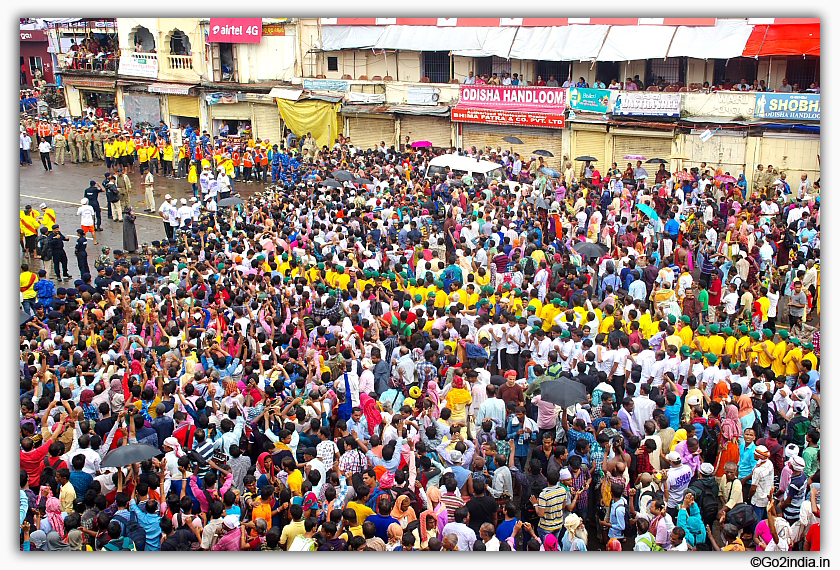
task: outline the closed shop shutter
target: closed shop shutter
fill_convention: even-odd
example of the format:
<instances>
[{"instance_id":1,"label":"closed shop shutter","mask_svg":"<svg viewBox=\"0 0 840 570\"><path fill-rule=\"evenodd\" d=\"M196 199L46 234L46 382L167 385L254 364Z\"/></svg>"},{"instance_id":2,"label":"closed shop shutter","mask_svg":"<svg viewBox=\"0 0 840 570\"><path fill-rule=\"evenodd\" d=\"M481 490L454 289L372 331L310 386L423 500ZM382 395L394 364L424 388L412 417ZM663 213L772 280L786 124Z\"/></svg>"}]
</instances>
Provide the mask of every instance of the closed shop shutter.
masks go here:
<instances>
[{"instance_id":1,"label":"closed shop shutter","mask_svg":"<svg viewBox=\"0 0 840 570\"><path fill-rule=\"evenodd\" d=\"M221 103L209 106L211 119L228 120L240 120L251 121L251 103L234 103L228 104Z\"/></svg>"},{"instance_id":2,"label":"closed shop shutter","mask_svg":"<svg viewBox=\"0 0 840 570\"><path fill-rule=\"evenodd\" d=\"M200 118L200 106L198 97L172 95L168 95L168 102L169 114L179 116L196 118Z\"/></svg>"},{"instance_id":3,"label":"closed shop shutter","mask_svg":"<svg viewBox=\"0 0 840 570\"><path fill-rule=\"evenodd\" d=\"M683 152L691 160L682 160L682 166L688 168L699 167L702 161L712 170L719 168L735 177L744 172L746 160L746 137L716 135L705 142L701 140L699 135L687 134L684 139Z\"/></svg>"},{"instance_id":4,"label":"closed shop shutter","mask_svg":"<svg viewBox=\"0 0 840 570\"><path fill-rule=\"evenodd\" d=\"M594 165L600 172L604 173L609 168L609 164L604 165L605 159L605 133L579 130L574 131L574 149L572 152L572 159L581 156L592 156L599 161ZM576 169L581 170L584 163L575 164Z\"/></svg>"},{"instance_id":5,"label":"closed shop shutter","mask_svg":"<svg viewBox=\"0 0 840 570\"><path fill-rule=\"evenodd\" d=\"M395 127L393 117L388 114L387 118L348 117L348 130L351 144L356 148L364 151L370 149L378 148L383 140L388 148L395 143Z\"/></svg>"},{"instance_id":6,"label":"closed shop shutter","mask_svg":"<svg viewBox=\"0 0 840 570\"><path fill-rule=\"evenodd\" d=\"M449 149L453 146L451 138L451 126L452 124L448 118L427 116L400 115L400 130L401 142L404 143L406 136L410 136L410 142L427 141L431 142L434 147Z\"/></svg>"},{"instance_id":7,"label":"closed shop shutter","mask_svg":"<svg viewBox=\"0 0 840 570\"><path fill-rule=\"evenodd\" d=\"M267 139L273 143L279 143L281 140L281 133L279 111L276 104L267 105L253 103L254 124L256 137L262 139L263 141Z\"/></svg>"},{"instance_id":8,"label":"closed shop shutter","mask_svg":"<svg viewBox=\"0 0 840 570\"><path fill-rule=\"evenodd\" d=\"M128 94L123 94L125 113L127 117L131 117L135 124L143 123L147 123L152 126L157 126L161 120L160 111L160 99L156 96L148 96Z\"/></svg>"},{"instance_id":9,"label":"closed shop shutter","mask_svg":"<svg viewBox=\"0 0 840 570\"><path fill-rule=\"evenodd\" d=\"M475 146L479 152L483 152L488 146L495 150L498 146L503 150L512 150L520 155L525 162L533 155L533 151L538 149L550 151L555 157L544 159L546 166L558 170L562 170L562 130L558 129L524 128L493 125L484 125L463 123L462 138L463 149ZM502 139L506 136L514 136L522 140L523 145L512 145Z\"/></svg>"},{"instance_id":10,"label":"closed shop shutter","mask_svg":"<svg viewBox=\"0 0 840 570\"><path fill-rule=\"evenodd\" d=\"M802 173L806 173L812 183L820 178L820 164L816 156L820 154L820 140L802 137L790 138L781 138L765 133L760 140L760 158L758 163L766 166L771 164L776 171L787 173L786 180L795 192ZM751 181L752 173L746 178Z\"/></svg>"},{"instance_id":11,"label":"closed shop shutter","mask_svg":"<svg viewBox=\"0 0 840 570\"><path fill-rule=\"evenodd\" d=\"M659 137L615 135L613 139L614 144L613 161L617 163L618 168L623 171L626 167L627 162L631 162L635 168L635 161L628 161L623 158L628 155L643 155L646 159L657 158L667 159L671 152L672 137ZM650 168L651 165L643 165L644 167L652 177L658 167Z\"/></svg>"}]
</instances>

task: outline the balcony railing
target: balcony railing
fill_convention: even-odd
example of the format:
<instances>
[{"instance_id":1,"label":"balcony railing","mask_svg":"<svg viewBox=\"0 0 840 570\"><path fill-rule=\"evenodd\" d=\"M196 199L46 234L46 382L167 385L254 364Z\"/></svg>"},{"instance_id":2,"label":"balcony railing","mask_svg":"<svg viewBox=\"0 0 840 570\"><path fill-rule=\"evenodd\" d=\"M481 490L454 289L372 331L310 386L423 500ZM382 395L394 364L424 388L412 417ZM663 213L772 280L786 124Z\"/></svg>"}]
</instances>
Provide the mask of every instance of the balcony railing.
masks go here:
<instances>
[{"instance_id":1,"label":"balcony railing","mask_svg":"<svg viewBox=\"0 0 840 570\"><path fill-rule=\"evenodd\" d=\"M193 55L188 55L184 56L180 55L166 55L168 68L172 70L193 70Z\"/></svg>"},{"instance_id":2,"label":"balcony railing","mask_svg":"<svg viewBox=\"0 0 840 570\"><path fill-rule=\"evenodd\" d=\"M115 72L117 69L119 58L116 54L109 54L103 58L99 58L90 54L85 55L79 55L72 57L65 55L65 57L59 59L61 70L68 70L93 71L110 72Z\"/></svg>"}]
</instances>

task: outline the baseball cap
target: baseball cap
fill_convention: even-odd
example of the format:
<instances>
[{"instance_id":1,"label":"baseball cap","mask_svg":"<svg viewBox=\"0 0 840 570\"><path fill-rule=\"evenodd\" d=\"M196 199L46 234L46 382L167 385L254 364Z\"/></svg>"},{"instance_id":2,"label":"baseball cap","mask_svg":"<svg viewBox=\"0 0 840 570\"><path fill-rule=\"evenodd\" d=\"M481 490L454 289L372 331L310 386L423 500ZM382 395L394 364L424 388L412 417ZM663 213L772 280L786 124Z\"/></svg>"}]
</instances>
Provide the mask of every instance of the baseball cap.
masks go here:
<instances>
[{"instance_id":1,"label":"baseball cap","mask_svg":"<svg viewBox=\"0 0 840 570\"><path fill-rule=\"evenodd\" d=\"M666 460L667 460L673 463L681 463L681 457L679 453L675 451L670 451L666 456Z\"/></svg>"}]
</instances>

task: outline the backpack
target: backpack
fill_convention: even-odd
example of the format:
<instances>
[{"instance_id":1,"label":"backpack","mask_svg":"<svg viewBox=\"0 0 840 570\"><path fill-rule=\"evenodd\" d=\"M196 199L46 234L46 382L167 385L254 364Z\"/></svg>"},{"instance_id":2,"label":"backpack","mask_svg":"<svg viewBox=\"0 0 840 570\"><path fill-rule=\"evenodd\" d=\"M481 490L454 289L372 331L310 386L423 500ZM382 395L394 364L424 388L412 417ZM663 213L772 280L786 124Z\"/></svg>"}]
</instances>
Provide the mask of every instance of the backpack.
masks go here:
<instances>
[{"instance_id":1,"label":"backpack","mask_svg":"<svg viewBox=\"0 0 840 570\"><path fill-rule=\"evenodd\" d=\"M120 197L119 192L116 186L111 183L106 186L106 198L109 203L115 203L120 201Z\"/></svg>"},{"instance_id":2,"label":"backpack","mask_svg":"<svg viewBox=\"0 0 840 570\"><path fill-rule=\"evenodd\" d=\"M125 536L133 541L137 551L145 551L146 543L146 532L139 522L136 513L131 512L128 522L124 523L124 530ZM121 523L122 519L115 516Z\"/></svg>"},{"instance_id":3,"label":"backpack","mask_svg":"<svg viewBox=\"0 0 840 570\"><path fill-rule=\"evenodd\" d=\"M754 525L758 522L753 506L747 503L740 503L727 512L725 522L733 525L740 529L748 528Z\"/></svg>"},{"instance_id":4,"label":"backpack","mask_svg":"<svg viewBox=\"0 0 840 570\"><path fill-rule=\"evenodd\" d=\"M522 266L524 275L531 277L535 276L536 270L536 263L534 259L529 256L522 260L521 264Z\"/></svg>"},{"instance_id":5,"label":"backpack","mask_svg":"<svg viewBox=\"0 0 840 570\"><path fill-rule=\"evenodd\" d=\"M174 551L191 551L190 543L183 541L183 532L185 532L181 530L176 531L177 541L173 540L173 537L170 537L165 540L164 543L168 543Z\"/></svg>"},{"instance_id":6,"label":"backpack","mask_svg":"<svg viewBox=\"0 0 840 570\"><path fill-rule=\"evenodd\" d=\"M124 537L121 546L117 546L110 542L109 542L104 546L104 550L109 551L131 551L130 544L130 537Z\"/></svg>"},{"instance_id":7,"label":"backpack","mask_svg":"<svg viewBox=\"0 0 840 570\"><path fill-rule=\"evenodd\" d=\"M713 493L709 484L704 484L703 481L715 481L712 479L703 479L697 481L689 488L694 494L696 502L700 511L701 517L705 524L711 524L717 516L719 506L717 493ZM715 483L715 488L718 486Z\"/></svg>"},{"instance_id":8,"label":"backpack","mask_svg":"<svg viewBox=\"0 0 840 570\"><path fill-rule=\"evenodd\" d=\"M48 236L43 234L39 236L36 246L36 250L41 257L44 261L48 261L52 260L52 249L50 246L49 241L50 241Z\"/></svg>"},{"instance_id":9,"label":"backpack","mask_svg":"<svg viewBox=\"0 0 840 570\"><path fill-rule=\"evenodd\" d=\"M665 551L657 542L651 540L649 533L646 532L647 536L643 535L643 536L639 538L639 542L643 543L649 547L651 551Z\"/></svg>"},{"instance_id":10,"label":"backpack","mask_svg":"<svg viewBox=\"0 0 840 570\"><path fill-rule=\"evenodd\" d=\"M57 494L58 484L55 476L60 464L64 462L60 459L54 464L50 464L50 456L43 458L44 466L40 475L39 486L49 486L51 489L54 495Z\"/></svg>"}]
</instances>

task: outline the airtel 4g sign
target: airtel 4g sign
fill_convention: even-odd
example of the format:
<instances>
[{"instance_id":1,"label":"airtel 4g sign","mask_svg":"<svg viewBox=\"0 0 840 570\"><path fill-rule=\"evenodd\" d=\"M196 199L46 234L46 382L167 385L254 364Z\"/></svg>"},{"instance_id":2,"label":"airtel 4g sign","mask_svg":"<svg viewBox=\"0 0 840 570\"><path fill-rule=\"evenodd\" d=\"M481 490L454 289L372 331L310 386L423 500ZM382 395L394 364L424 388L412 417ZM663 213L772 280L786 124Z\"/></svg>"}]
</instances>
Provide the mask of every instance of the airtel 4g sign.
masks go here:
<instances>
[{"instance_id":1,"label":"airtel 4g sign","mask_svg":"<svg viewBox=\"0 0 840 570\"><path fill-rule=\"evenodd\" d=\"M262 35L262 18L211 18L208 39L209 42L220 43L260 43Z\"/></svg>"}]
</instances>

